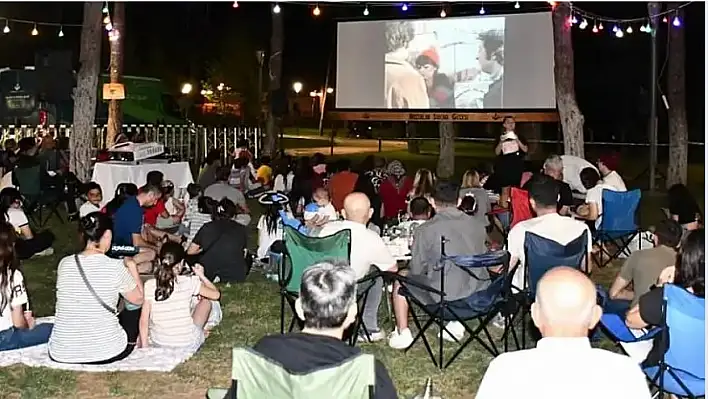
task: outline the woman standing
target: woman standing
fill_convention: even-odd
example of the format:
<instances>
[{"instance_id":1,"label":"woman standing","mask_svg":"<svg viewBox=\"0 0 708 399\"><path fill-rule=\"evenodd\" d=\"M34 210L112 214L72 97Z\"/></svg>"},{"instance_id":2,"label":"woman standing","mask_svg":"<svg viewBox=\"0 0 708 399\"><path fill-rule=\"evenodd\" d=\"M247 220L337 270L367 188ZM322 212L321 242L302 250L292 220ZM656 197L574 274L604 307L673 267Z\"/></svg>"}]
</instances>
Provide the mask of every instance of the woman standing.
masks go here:
<instances>
[{"instance_id":1,"label":"woman standing","mask_svg":"<svg viewBox=\"0 0 708 399\"><path fill-rule=\"evenodd\" d=\"M301 157L298 161L295 169L290 197L291 204L291 208L296 216L300 216L303 214L305 204L312 202L312 195L315 189L313 182L315 173L314 171L309 157Z\"/></svg>"},{"instance_id":2,"label":"woman standing","mask_svg":"<svg viewBox=\"0 0 708 399\"><path fill-rule=\"evenodd\" d=\"M494 180L497 186L501 188L502 192L507 191L511 187L519 187L524 169L524 159L528 149L527 145L523 141L515 132L515 121L513 117L508 116L503 119L503 132L498 139L495 149L496 159L494 168L495 172Z\"/></svg>"},{"instance_id":3,"label":"woman standing","mask_svg":"<svg viewBox=\"0 0 708 399\"><path fill-rule=\"evenodd\" d=\"M140 309L117 312L118 301L122 297L131 304L141 305L143 301L143 287L136 264L131 258L113 259L106 256L112 241L111 220L107 215L95 212L80 219L79 224L80 233L84 242L83 252L65 257L60 261L57 272L55 327L49 341L49 355L55 362L78 364L108 364L124 359L131 354L137 344Z\"/></svg>"},{"instance_id":4,"label":"woman standing","mask_svg":"<svg viewBox=\"0 0 708 399\"><path fill-rule=\"evenodd\" d=\"M406 210L406 201L408 193L413 189L413 182L411 178L406 175L406 171L402 163L397 160L392 160L387 167L387 177L383 180L379 189L379 194L383 204L383 213L384 219L389 220L397 217L399 213Z\"/></svg>"}]
</instances>

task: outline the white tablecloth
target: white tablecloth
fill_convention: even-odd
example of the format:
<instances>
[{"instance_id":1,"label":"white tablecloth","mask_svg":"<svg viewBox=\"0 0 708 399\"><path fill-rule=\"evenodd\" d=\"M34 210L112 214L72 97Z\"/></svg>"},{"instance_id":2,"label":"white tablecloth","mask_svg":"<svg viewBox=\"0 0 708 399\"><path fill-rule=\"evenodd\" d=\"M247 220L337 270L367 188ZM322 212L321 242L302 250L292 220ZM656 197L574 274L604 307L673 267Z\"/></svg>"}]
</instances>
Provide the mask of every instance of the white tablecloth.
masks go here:
<instances>
[{"instance_id":1,"label":"white tablecloth","mask_svg":"<svg viewBox=\"0 0 708 399\"><path fill-rule=\"evenodd\" d=\"M96 163L93 172L92 181L96 182L101 186L103 194L103 205L112 199L116 188L121 183L134 183L139 187L145 184L148 172L156 170L160 171L164 174L164 178L173 182L175 186L176 192L186 188L190 184L194 182L188 162L160 163L145 163L137 165L109 162Z\"/></svg>"}]
</instances>

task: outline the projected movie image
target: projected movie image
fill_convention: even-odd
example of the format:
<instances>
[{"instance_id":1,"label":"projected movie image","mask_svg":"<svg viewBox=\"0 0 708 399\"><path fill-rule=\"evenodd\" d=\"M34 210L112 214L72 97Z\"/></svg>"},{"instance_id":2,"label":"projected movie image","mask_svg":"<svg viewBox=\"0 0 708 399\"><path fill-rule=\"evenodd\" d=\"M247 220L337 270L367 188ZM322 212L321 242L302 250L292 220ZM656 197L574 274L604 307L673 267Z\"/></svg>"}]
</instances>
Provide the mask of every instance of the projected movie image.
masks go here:
<instances>
[{"instance_id":1,"label":"projected movie image","mask_svg":"<svg viewBox=\"0 0 708 399\"><path fill-rule=\"evenodd\" d=\"M385 29L386 51L384 63L385 107L391 109L490 109L503 108L504 63L505 17L487 17L407 21L387 21Z\"/></svg>"}]
</instances>

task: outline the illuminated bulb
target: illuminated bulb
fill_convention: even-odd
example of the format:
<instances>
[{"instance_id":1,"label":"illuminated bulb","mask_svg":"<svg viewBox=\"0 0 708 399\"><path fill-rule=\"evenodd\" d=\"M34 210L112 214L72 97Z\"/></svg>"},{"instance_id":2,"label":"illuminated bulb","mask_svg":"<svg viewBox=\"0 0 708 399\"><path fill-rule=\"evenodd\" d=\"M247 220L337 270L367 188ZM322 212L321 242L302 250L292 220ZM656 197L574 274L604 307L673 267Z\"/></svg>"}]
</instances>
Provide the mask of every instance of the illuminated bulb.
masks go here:
<instances>
[{"instance_id":1,"label":"illuminated bulb","mask_svg":"<svg viewBox=\"0 0 708 399\"><path fill-rule=\"evenodd\" d=\"M598 26L598 27L599 30L603 30L604 28L603 24L601 22Z\"/></svg>"},{"instance_id":2,"label":"illuminated bulb","mask_svg":"<svg viewBox=\"0 0 708 399\"><path fill-rule=\"evenodd\" d=\"M314 16L319 16L321 14L321 10L319 9L318 4L313 10L312 12Z\"/></svg>"},{"instance_id":3,"label":"illuminated bulb","mask_svg":"<svg viewBox=\"0 0 708 399\"><path fill-rule=\"evenodd\" d=\"M104 14L108 14L109 10L107 4L102 8L102 13Z\"/></svg>"},{"instance_id":4,"label":"illuminated bulb","mask_svg":"<svg viewBox=\"0 0 708 399\"><path fill-rule=\"evenodd\" d=\"M662 20L662 22L667 23L668 21L667 17L665 15Z\"/></svg>"},{"instance_id":5,"label":"illuminated bulb","mask_svg":"<svg viewBox=\"0 0 708 399\"><path fill-rule=\"evenodd\" d=\"M679 18L678 17L674 17L672 24L674 27L678 27L681 26L681 22Z\"/></svg>"},{"instance_id":6,"label":"illuminated bulb","mask_svg":"<svg viewBox=\"0 0 708 399\"><path fill-rule=\"evenodd\" d=\"M633 30L631 26L628 26L627 30L626 28L626 33L628 34L632 34L633 32Z\"/></svg>"},{"instance_id":7,"label":"illuminated bulb","mask_svg":"<svg viewBox=\"0 0 708 399\"><path fill-rule=\"evenodd\" d=\"M573 19L572 17L568 17L567 22L567 24L572 26L574 22L573 23Z\"/></svg>"},{"instance_id":8,"label":"illuminated bulb","mask_svg":"<svg viewBox=\"0 0 708 399\"><path fill-rule=\"evenodd\" d=\"M405 3L403 3L401 7L402 11L407 11L408 9L408 5Z\"/></svg>"},{"instance_id":9,"label":"illuminated bulb","mask_svg":"<svg viewBox=\"0 0 708 399\"><path fill-rule=\"evenodd\" d=\"M615 32L615 36L618 38L620 38L624 37L624 33L623 33L622 29L621 29L617 28L619 29Z\"/></svg>"},{"instance_id":10,"label":"illuminated bulb","mask_svg":"<svg viewBox=\"0 0 708 399\"><path fill-rule=\"evenodd\" d=\"M6 34L10 33L10 30L8 22L6 20L6 24L3 30L3 33Z\"/></svg>"},{"instance_id":11,"label":"illuminated bulb","mask_svg":"<svg viewBox=\"0 0 708 399\"><path fill-rule=\"evenodd\" d=\"M368 16L369 15L369 11L368 6L366 6L363 12L364 17L365 16Z\"/></svg>"},{"instance_id":12,"label":"illuminated bulb","mask_svg":"<svg viewBox=\"0 0 708 399\"><path fill-rule=\"evenodd\" d=\"M616 25L614 27L613 25L612 31L615 33L617 33L619 29Z\"/></svg>"},{"instance_id":13,"label":"illuminated bulb","mask_svg":"<svg viewBox=\"0 0 708 399\"><path fill-rule=\"evenodd\" d=\"M557 4L557 2L553 1L548 1L548 3L551 7L555 7Z\"/></svg>"},{"instance_id":14,"label":"illuminated bulb","mask_svg":"<svg viewBox=\"0 0 708 399\"><path fill-rule=\"evenodd\" d=\"M597 25L594 24L592 30L593 33L598 33L599 30L598 29Z\"/></svg>"},{"instance_id":15,"label":"illuminated bulb","mask_svg":"<svg viewBox=\"0 0 708 399\"><path fill-rule=\"evenodd\" d=\"M234 1L233 5L231 6L234 8L238 8L238 6L239 6L237 1Z\"/></svg>"},{"instance_id":16,"label":"illuminated bulb","mask_svg":"<svg viewBox=\"0 0 708 399\"><path fill-rule=\"evenodd\" d=\"M62 37L64 36L63 27L60 26L60 29L58 33L58 37Z\"/></svg>"},{"instance_id":17,"label":"illuminated bulb","mask_svg":"<svg viewBox=\"0 0 708 399\"><path fill-rule=\"evenodd\" d=\"M37 29L37 28L36 24L35 24L31 32L32 37L33 36L37 36L39 33Z\"/></svg>"},{"instance_id":18,"label":"illuminated bulb","mask_svg":"<svg viewBox=\"0 0 708 399\"><path fill-rule=\"evenodd\" d=\"M644 25L640 25L640 32L646 32L646 29Z\"/></svg>"},{"instance_id":19,"label":"illuminated bulb","mask_svg":"<svg viewBox=\"0 0 708 399\"><path fill-rule=\"evenodd\" d=\"M578 22L578 21L574 15L571 18L571 23L573 24L577 24Z\"/></svg>"},{"instance_id":20,"label":"illuminated bulb","mask_svg":"<svg viewBox=\"0 0 708 399\"><path fill-rule=\"evenodd\" d=\"M652 31L651 25L648 22L645 28L645 32L647 33L651 33Z\"/></svg>"},{"instance_id":21,"label":"illuminated bulb","mask_svg":"<svg viewBox=\"0 0 708 399\"><path fill-rule=\"evenodd\" d=\"M103 20L104 25L105 24L109 24L111 22L110 17L111 16L106 15Z\"/></svg>"},{"instance_id":22,"label":"illuminated bulb","mask_svg":"<svg viewBox=\"0 0 708 399\"><path fill-rule=\"evenodd\" d=\"M519 9L521 7L519 2L517 1L515 4L514 8L517 9Z\"/></svg>"},{"instance_id":23,"label":"illuminated bulb","mask_svg":"<svg viewBox=\"0 0 708 399\"><path fill-rule=\"evenodd\" d=\"M447 15L444 9L442 9L440 13L440 17L443 18L445 18Z\"/></svg>"},{"instance_id":24,"label":"illuminated bulb","mask_svg":"<svg viewBox=\"0 0 708 399\"><path fill-rule=\"evenodd\" d=\"M281 12L281 9L278 3L276 3L273 8L273 13L277 14Z\"/></svg>"},{"instance_id":25,"label":"illuminated bulb","mask_svg":"<svg viewBox=\"0 0 708 399\"><path fill-rule=\"evenodd\" d=\"M110 32L111 31L113 30L113 25L109 22L105 27L106 31Z\"/></svg>"},{"instance_id":26,"label":"illuminated bulb","mask_svg":"<svg viewBox=\"0 0 708 399\"><path fill-rule=\"evenodd\" d=\"M108 36L110 41L116 41L119 39L120 35L118 31L119 30L113 30L109 32Z\"/></svg>"},{"instance_id":27,"label":"illuminated bulb","mask_svg":"<svg viewBox=\"0 0 708 399\"><path fill-rule=\"evenodd\" d=\"M479 14L484 15L486 12L483 6L482 6L479 11Z\"/></svg>"},{"instance_id":28,"label":"illuminated bulb","mask_svg":"<svg viewBox=\"0 0 708 399\"><path fill-rule=\"evenodd\" d=\"M580 23L579 28L581 29L585 29L588 25L588 23L586 19L582 19L584 20Z\"/></svg>"}]
</instances>

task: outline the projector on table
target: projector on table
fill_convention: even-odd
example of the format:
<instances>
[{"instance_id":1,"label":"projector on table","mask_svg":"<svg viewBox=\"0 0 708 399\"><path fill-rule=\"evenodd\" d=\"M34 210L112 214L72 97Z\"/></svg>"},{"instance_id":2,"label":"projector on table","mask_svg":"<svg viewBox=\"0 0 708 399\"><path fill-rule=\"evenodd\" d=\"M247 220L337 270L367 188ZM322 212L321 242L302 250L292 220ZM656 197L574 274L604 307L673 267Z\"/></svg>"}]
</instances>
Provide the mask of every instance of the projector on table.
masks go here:
<instances>
[{"instance_id":1,"label":"projector on table","mask_svg":"<svg viewBox=\"0 0 708 399\"><path fill-rule=\"evenodd\" d=\"M157 143L139 143L128 142L124 143L118 144L108 149L108 151L112 160L136 163L142 161L162 155L164 152L164 145Z\"/></svg>"}]
</instances>

